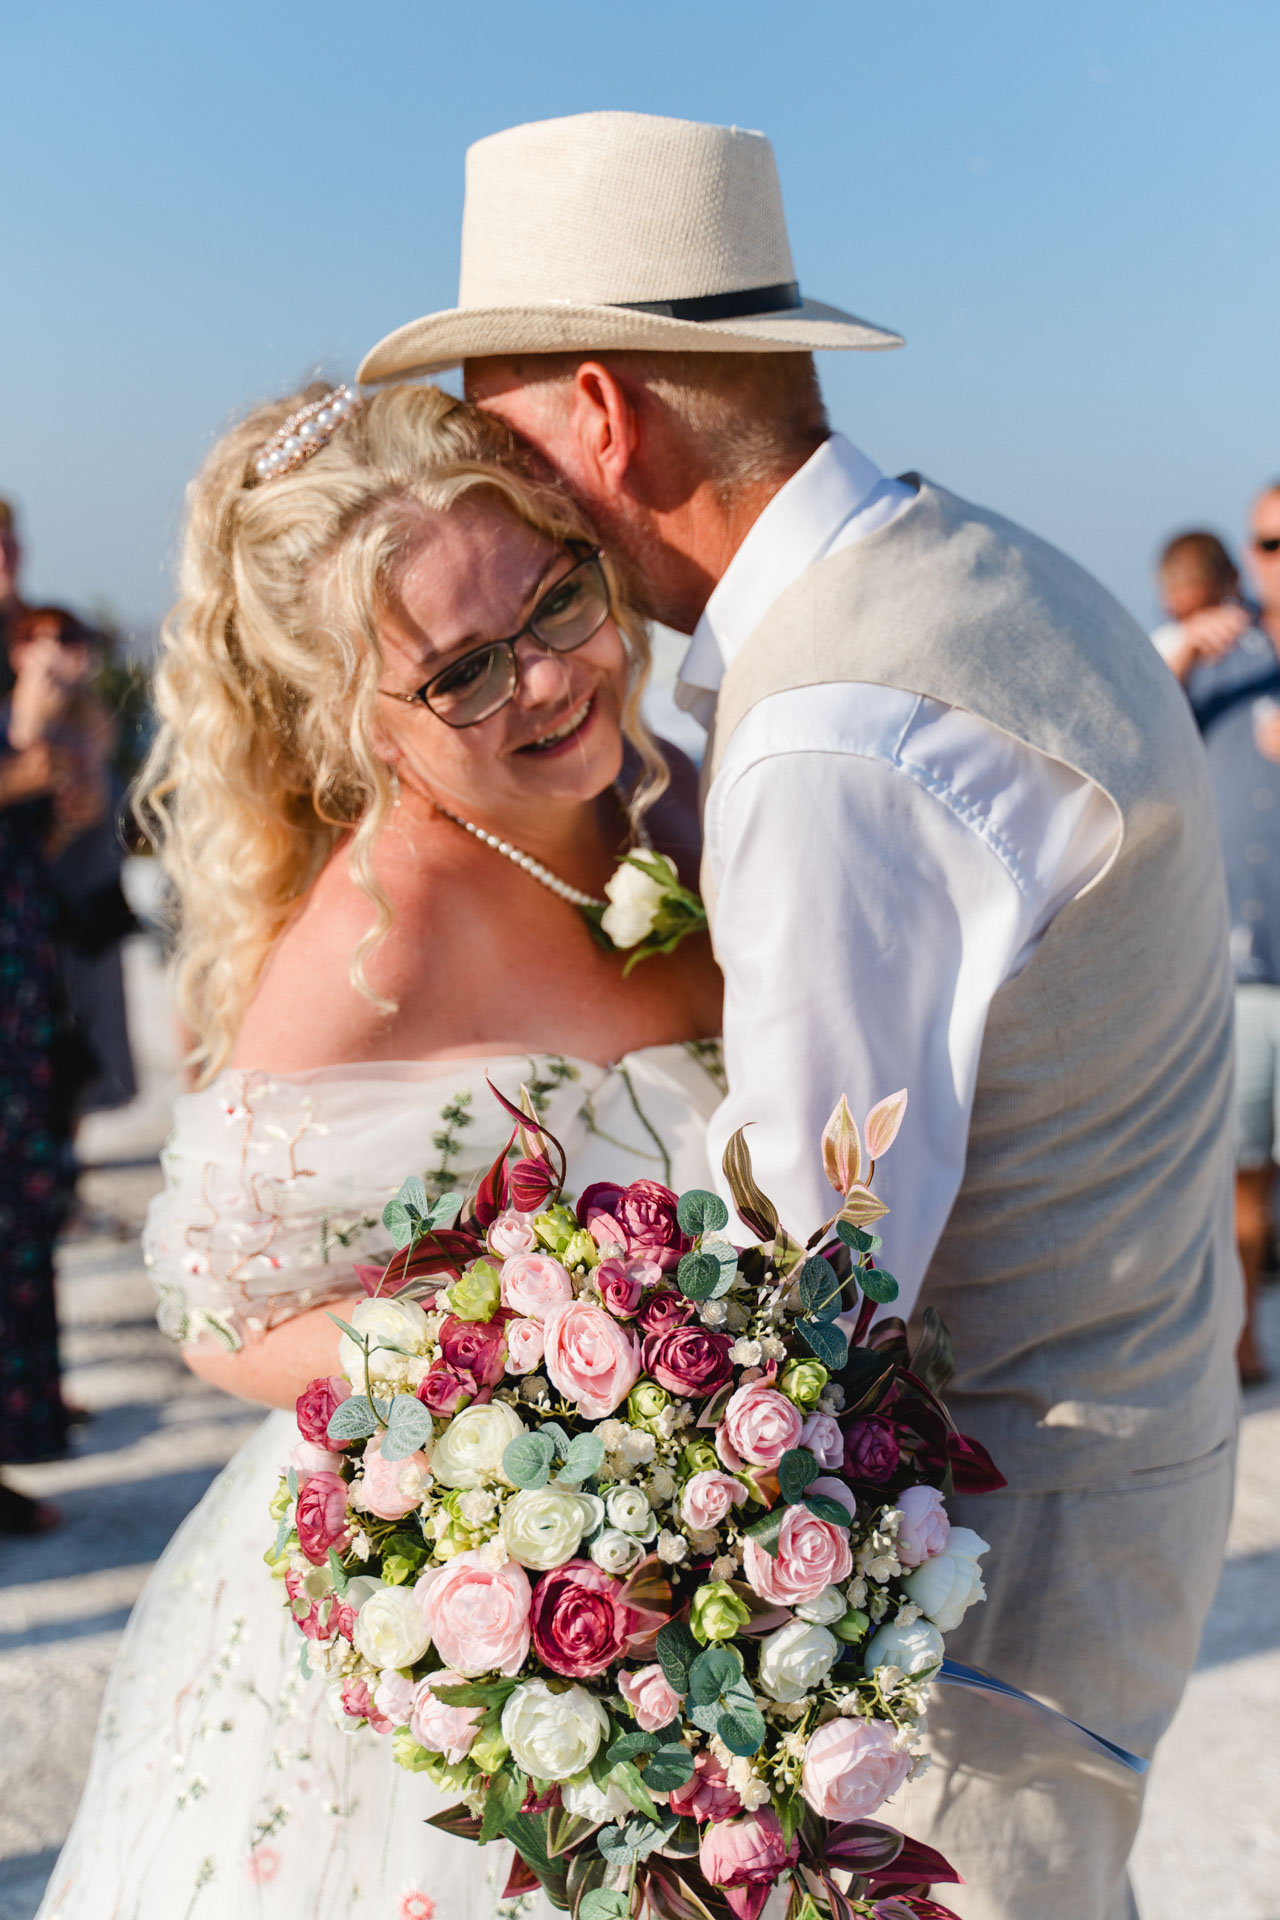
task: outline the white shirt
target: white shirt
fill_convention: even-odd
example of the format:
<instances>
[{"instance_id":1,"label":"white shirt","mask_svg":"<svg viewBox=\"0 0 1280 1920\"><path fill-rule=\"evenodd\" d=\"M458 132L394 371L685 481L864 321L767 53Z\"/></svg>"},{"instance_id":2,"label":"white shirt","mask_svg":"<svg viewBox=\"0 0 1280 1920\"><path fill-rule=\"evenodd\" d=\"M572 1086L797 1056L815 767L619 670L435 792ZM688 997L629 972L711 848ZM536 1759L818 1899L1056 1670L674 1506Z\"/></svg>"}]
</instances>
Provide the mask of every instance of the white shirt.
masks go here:
<instances>
[{"instance_id":1,"label":"white shirt","mask_svg":"<svg viewBox=\"0 0 1280 1920\"><path fill-rule=\"evenodd\" d=\"M806 1238L838 1205L822 1174L820 1131L843 1092L860 1123L873 1102L905 1085L911 1096L903 1129L874 1182L891 1211L882 1228L884 1261L901 1283L898 1311L909 1313L960 1185L980 1050L991 998L1029 959L1054 915L1103 869L1119 841L1120 825L1113 803L1092 782L971 714L906 691L865 683L837 683L774 694L751 709L730 739L707 797L704 831L716 891L715 944L725 975L725 1047L729 1092L709 1127L712 1164L737 1126L746 1125L756 1178L793 1234ZM708 725L723 674L775 599L810 565L892 520L913 498L840 435L833 435L773 498L753 526L706 605L681 670L676 702Z\"/></svg>"}]
</instances>

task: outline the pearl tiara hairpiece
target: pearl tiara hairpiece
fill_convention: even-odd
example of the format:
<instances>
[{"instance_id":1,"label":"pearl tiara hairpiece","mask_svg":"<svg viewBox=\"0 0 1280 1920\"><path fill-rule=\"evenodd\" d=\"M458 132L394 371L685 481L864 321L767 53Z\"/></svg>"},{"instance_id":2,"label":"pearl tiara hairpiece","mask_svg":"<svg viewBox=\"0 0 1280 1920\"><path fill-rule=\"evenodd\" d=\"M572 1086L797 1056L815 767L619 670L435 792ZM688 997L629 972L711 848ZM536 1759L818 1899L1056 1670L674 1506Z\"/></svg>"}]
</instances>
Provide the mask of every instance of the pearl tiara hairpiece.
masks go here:
<instances>
[{"instance_id":1,"label":"pearl tiara hairpiece","mask_svg":"<svg viewBox=\"0 0 1280 1920\"><path fill-rule=\"evenodd\" d=\"M326 444L340 425L354 414L363 403L361 396L344 384L290 416L264 446L254 461L254 472L260 482L289 473L300 467Z\"/></svg>"}]
</instances>

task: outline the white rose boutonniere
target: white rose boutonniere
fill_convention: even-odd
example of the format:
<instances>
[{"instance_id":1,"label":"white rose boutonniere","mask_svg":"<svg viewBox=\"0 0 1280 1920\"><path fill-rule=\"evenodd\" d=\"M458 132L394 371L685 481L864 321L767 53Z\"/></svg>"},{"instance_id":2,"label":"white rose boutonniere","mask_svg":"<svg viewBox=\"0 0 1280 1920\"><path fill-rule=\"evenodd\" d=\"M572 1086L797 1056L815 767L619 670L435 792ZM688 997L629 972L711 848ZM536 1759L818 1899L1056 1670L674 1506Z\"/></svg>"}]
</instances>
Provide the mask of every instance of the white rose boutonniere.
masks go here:
<instances>
[{"instance_id":1,"label":"white rose boutonniere","mask_svg":"<svg viewBox=\"0 0 1280 1920\"><path fill-rule=\"evenodd\" d=\"M604 887L608 906L586 910L602 944L630 954L624 973L651 953L671 953L688 934L706 929L706 912L698 896L681 885L675 865L667 856L646 849L628 853Z\"/></svg>"}]
</instances>

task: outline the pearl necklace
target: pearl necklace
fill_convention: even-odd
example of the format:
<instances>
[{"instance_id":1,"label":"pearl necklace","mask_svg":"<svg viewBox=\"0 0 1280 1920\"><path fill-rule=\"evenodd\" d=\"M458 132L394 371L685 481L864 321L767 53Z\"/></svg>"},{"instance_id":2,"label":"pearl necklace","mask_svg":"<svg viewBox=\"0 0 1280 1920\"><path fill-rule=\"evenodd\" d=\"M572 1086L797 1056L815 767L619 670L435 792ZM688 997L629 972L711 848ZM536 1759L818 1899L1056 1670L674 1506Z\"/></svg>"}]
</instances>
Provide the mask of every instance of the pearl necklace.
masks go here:
<instances>
[{"instance_id":1,"label":"pearl necklace","mask_svg":"<svg viewBox=\"0 0 1280 1920\"><path fill-rule=\"evenodd\" d=\"M575 887L559 877L532 856L511 843L477 825L436 802L436 810L487 846L508 859L559 897L579 908L605 909L608 905L607 899L593 896Z\"/></svg>"}]
</instances>

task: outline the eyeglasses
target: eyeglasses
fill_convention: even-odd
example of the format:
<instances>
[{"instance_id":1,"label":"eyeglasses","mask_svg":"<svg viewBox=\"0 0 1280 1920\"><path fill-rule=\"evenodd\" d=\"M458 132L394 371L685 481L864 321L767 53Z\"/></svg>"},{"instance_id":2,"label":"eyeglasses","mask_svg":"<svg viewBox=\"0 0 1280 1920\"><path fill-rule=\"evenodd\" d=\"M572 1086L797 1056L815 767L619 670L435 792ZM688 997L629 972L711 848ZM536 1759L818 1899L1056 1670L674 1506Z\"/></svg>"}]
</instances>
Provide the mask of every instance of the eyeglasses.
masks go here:
<instances>
[{"instance_id":1,"label":"eyeglasses","mask_svg":"<svg viewBox=\"0 0 1280 1920\"><path fill-rule=\"evenodd\" d=\"M1253 543L1256 551L1268 555L1273 555L1280 551L1280 536L1271 536L1267 537L1256 537Z\"/></svg>"},{"instance_id":2,"label":"eyeglasses","mask_svg":"<svg viewBox=\"0 0 1280 1920\"><path fill-rule=\"evenodd\" d=\"M541 595L524 626L514 635L486 643L466 653L410 694L381 688L384 693L407 704L422 704L449 727L460 730L480 723L497 713L515 697L521 679L517 643L526 637L544 650L563 655L584 646L601 628L612 612L609 591L598 548L582 557Z\"/></svg>"}]
</instances>

